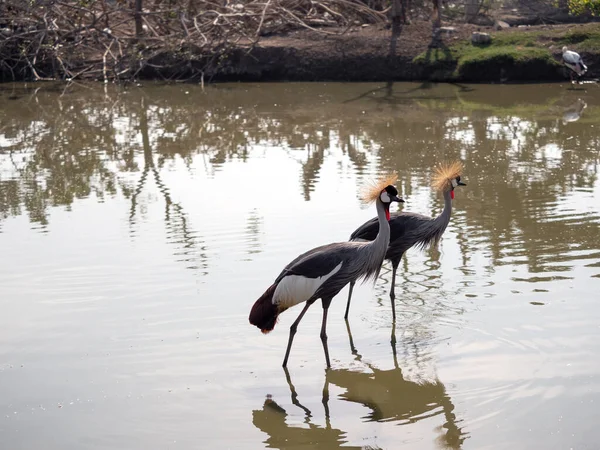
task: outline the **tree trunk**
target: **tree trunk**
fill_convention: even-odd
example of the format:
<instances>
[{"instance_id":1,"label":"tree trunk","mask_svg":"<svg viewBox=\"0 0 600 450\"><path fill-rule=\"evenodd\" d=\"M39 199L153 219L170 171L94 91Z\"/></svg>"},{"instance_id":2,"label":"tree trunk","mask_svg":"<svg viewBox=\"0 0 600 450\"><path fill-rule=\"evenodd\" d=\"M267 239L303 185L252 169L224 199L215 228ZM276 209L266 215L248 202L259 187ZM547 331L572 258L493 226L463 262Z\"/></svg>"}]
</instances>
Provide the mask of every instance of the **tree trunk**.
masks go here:
<instances>
[{"instance_id":1,"label":"tree trunk","mask_svg":"<svg viewBox=\"0 0 600 450\"><path fill-rule=\"evenodd\" d=\"M428 47L432 48L438 48L441 44L440 27L441 29L441 0L433 0L433 6L432 29L432 40Z\"/></svg>"},{"instance_id":2,"label":"tree trunk","mask_svg":"<svg viewBox=\"0 0 600 450\"><path fill-rule=\"evenodd\" d=\"M135 0L134 16L135 20L135 29L136 37L141 37L143 33L142 18L141 14L142 12L142 1L144 0Z\"/></svg>"},{"instance_id":3,"label":"tree trunk","mask_svg":"<svg viewBox=\"0 0 600 450\"><path fill-rule=\"evenodd\" d=\"M480 5L478 0L466 0L465 5L465 18L467 23L470 23L474 21L479 11L479 7Z\"/></svg>"},{"instance_id":4,"label":"tree trunk","mask_svg":"<svg viewBox=\"0 0 600 450\"><path fill-rule=\"evenodd\" d=\"M433 26L434 30L440 28L441 26L441 0L433 0L434 8L434 15L433 19L434 23ZM471 0L466 0L469 1Z\"/></svg>"},{"instance_id":5,"label":"tree trunk","mask_svg":"<svg viewBox=\"0 0 600 450\"><path fill-rule=\"evenodd\" d=\"M403 0L392 0L391 11L392 33L393 36L396 36L400 34L403 21L403 6L402 4Z\"/></svg>"},{"instance_id":6,"label":"tree trunk","mask_svg":"<svg viewBox=\"0 0 600 450\"><path fill-rule=\"evenodd\" d=\"M392 30L390 43L389 58L393 58L396 54L397 42L402 30L402 25L403 23L402 18L403 12L402 3L407 0L392 0L391 11L391 20Z\"/></svg>"},{"instance_id":7,"label":"tree trunk","mask_svg":"<svg viewBox=\"0 0 600 450\"><path fill-rule=\"evenodd\" d=\"M403 24L409 24L410 22L409 14L410 4L410 0L400 0L401 2L401 20Z\"/></svg>"}]
</instances>

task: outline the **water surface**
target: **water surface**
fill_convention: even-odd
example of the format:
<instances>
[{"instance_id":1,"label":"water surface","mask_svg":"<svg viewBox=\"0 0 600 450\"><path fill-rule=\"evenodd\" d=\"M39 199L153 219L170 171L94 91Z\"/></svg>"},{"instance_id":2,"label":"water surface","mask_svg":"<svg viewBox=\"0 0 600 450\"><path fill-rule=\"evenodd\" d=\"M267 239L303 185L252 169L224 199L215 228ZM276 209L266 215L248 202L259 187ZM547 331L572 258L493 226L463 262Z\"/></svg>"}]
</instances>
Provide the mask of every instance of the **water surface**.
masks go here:
<instances>
[{"instance_id":1,"label":"water surface","mask_svg":"<svg viewBox=\"0 0 600 450\"><path fill-rule=\"evenodd\" d=\"M596 448L600 397L600 181L600 91L593 85L476 86L403 84L225 84L202 89L198 86L2 85L0 91L0 432L4 447L12 449L381 448L435 449ZM286 311L274 331L266 337L247 322L250 307L291 259L313 246L347 239L355 228L375 214L356 199L362 184L385 171L397 171L404 209L434 216L442 211L443 201L429 186L435 163L458 158L464 160L467 186L457 191L451 222L438 248L409 252L401 263L396 286L398 323L393 327L389 297L390 269L386 264L376 284L356 286L348 329L343 319L347 288L331 303L328 329L332 369L326 372L319 334L322 308L315 303L299 328L287 373L281 367L289 327L301 309Z\"/></svg>"}]
</instances>

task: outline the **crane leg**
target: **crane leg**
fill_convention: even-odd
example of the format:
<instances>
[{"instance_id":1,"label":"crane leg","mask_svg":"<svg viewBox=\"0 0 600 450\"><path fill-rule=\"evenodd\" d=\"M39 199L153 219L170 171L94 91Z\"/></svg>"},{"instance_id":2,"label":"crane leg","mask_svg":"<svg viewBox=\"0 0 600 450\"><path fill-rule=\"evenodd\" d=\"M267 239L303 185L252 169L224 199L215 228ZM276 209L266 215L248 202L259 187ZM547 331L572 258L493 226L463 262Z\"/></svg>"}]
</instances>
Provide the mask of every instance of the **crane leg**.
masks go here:
<instances>
[{"instance_id":1,"label":"crane leg","mask_svg":"<svg viewBox=\"0 0 600 450\"><path fill-rule=\"evenodd\" d=\"M350 282L349 292L346 309L344 317L344 318L347 322L348 319L350 304L354 286L355 285L355 281L351 281L353 282Z\"/></svg>"},{"instance_id":2,"label":"crane leg","mask_svg":"<svg viewBox=\"0 0 600 450\"><path fill-rule=\"evenodd\" d=\"M390 294L393 321L394 323L396 322L395 301L395 284L397 268L399 264L399 261L393 261L392 264L393 269L392 272L392 276Z\"/></svg>"},{"instance_id":3,"label":"crane leg","mask_svg":"<svg viewBox=\"0 0 600 450\"><path fill-rule=\"evenodd\" d=\"M327 317L328 309L332 299L331 298L327 299L322 299L323 311L323 315L321 331L320 335L322 342L324 350L327 368L331 367L328 349L327 340L328 338L326 333L326 329Z\"/></svg>"},{"instance_id":4,"label":"crane leg","mask_svg":"<svg viewBox=\"0 0 600 450\"><path fill-rule=\"evenodd\" d=\"M290 327L290 331L289 336L287 348L286 352L282 366L287 368L287 364L294 336L296 333L298 325L308 309L314 301L312 302L307 302L303 309L298 317Z\"/></svg>"},{"instance_id":5,"label":"crane leg","mask_svg":"<svg viewBox=\"0 0 600 450\"><path fill-rule=\"evenodd\" d=\"M357 351L354 345L353 339L349 323L350 322L346 321L346 326L348 334L350 347L352 354L356 356L357 355Z\"/></svg>"},{"instance_id":6,"label":"crane leg","mask_svg":"<svg viewBox=\"0 0 600 450\"><path fill-rule=\"evenodd\" d=\"M396 345L397 341L395 332L396 330L396 325L397 324L393 323L392 328L391 339L390 341L392 349L393 359L394 363L394 367L397 368L399 367L397 357L397 350Z\"/></svg>"}]
</instances>

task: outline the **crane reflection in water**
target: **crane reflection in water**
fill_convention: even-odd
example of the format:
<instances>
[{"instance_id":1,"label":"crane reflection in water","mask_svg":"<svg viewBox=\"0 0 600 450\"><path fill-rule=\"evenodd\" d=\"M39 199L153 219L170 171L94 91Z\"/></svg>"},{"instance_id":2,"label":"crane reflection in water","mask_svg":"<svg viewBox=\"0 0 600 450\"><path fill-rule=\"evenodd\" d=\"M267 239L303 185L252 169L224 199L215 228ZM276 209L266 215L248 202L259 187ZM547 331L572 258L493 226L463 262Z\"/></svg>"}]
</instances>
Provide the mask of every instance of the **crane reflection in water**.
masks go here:
<instances>
[{"instance_id":1,"label":"crane reflection in water","mask_svg":"<svg viewBox=\"0 0 600 450\"><path fill-rule=\"evenodd\" d=\"M290 391L292 404L304 411L304 427L295 426L287 423L288 412L268 395L261 409L253 411L253 424L269 436L264 442L268 448L286 449L307 446L314 449L376 449L378 446L348 446L348 433L333 426L329 408L329 387L331 383L345 391L337 397L341 400L366 406L371 411L361 419L367 422L395 422L401 426L411 424L440 415L444 416L444 423L439 429L439 435L436 439L436 447L448 449L460 449L464 440L469 436L458 425L459 421L454 412L454 405L443 384L437 379L433 381L417 382L406 380L398 363L394 327L391 338L394 368L383 370L364 360L355 348L348 322L347 328L351 349L356 361L362 365L368 372L364 372L347 369L327 369L322 399L325 416L325 426L315 424L312 420L313 415L310 409L301 403L288 370L283 368ZM402 435L402 428L397 431Z\"/></svg>"}]
</instances>

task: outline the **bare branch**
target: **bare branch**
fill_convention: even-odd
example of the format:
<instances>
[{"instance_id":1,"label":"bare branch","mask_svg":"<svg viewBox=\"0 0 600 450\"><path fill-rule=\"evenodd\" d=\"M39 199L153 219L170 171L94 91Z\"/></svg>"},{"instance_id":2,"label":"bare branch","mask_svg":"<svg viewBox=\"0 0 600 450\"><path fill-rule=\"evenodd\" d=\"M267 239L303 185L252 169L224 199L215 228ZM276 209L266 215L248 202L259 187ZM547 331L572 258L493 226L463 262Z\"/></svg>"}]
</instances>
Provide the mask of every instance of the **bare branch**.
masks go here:
<instances>
[{"instance_id":1,"label":"bare branch","mask_svg":"<svg viewBox=\"0 0 600 450\"><path fill-rule=\"evenodd\" d=\"M374 23L387 21L383 8L387 4L385 0L240 0L235 2L178 0L156 1L145 10L143 0L132 0L129 7L103 0L87 2L76 0L36 0L35 8L31 3L14 0L1 0L0 15L12 28L0 34L0 71L14 77L25 76L37 80L61 77L94 77L108 80L134 77L147 67L160 76L161 71L168 71L170 77L178 73L185 78L189 76L209 81L220 66L223 56L242 45L248 56L263 34L287 30L304 29L327 34L341 34L357 23ZM368 6L377 4L379 9Z\"/></svg>"}]
</instances>

